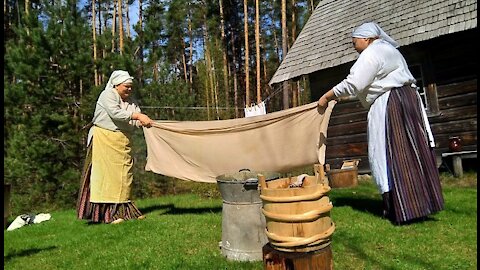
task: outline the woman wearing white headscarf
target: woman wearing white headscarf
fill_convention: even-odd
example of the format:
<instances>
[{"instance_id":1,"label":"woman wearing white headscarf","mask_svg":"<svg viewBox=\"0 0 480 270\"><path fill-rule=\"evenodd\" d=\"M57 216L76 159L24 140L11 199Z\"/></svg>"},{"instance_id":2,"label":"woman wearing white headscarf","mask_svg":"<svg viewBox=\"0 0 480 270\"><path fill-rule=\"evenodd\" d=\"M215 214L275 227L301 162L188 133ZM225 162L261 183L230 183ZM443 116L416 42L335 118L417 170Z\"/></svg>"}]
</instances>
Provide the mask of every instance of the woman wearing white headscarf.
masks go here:
<instances>
[{"instance_id":1,"label":"woman wearing white headscarf","mask_svg":"<svg viewBox=\"0 0 480 270\"><path fill-rule=\"evenodd\" d=\"M352 35L353 46L360 55L352 67L348 76L321 97L318 102L320 108L326 107L329 101L341 96L356 96L365 108L369 108L368 117L368 149L369 161L373 176L383 199L383 215L398 224L425 217L443 209L443 197L433 149L435 145L423 104L414 84L415 80L411 73L403 56L397 49L398 43L385 33L376 23L370 22L363 24L354 30Z\"/></svg>"},{"instance_id":2,"label":"woman wearing white headscarf","mask_svg":"<svg viewBox=\"0 0 480 270\"><path fill-rule=\"evenodd\" d=\"M87 155L82 175L82 181L77 204L77 218L86 219L96 223L111 223L115 224L130 219L140 219L145 218L131 199L131 186L133 179L133 159L131 155L131 135L136 127L151 127L152 121L147 115L143 114L137 104L131 96L133 79L127 71L115 70L111 75L105 88L101 93L97 101L91 128L90 128L87 141L88 146Z\"/></svg>"}]
</instances>

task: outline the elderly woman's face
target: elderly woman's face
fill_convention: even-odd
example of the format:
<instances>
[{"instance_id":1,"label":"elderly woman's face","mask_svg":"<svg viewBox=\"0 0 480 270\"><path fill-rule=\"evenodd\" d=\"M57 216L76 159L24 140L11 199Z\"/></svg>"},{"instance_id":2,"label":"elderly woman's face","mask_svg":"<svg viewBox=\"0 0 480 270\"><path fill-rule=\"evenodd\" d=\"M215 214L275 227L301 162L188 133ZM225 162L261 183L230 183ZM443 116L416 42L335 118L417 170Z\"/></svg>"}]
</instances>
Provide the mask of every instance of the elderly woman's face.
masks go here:
<instances>
[{"instance_id":1,"label":"elderly woman's face","mask_svg":"<svg viewBox=\"0 0 480 270\"><path fill-rule=\"evenodd\" d=\"M356 37L352 38L352 42L355 49L358 53L360 53L366 48L367 48L370 43L371 43L369 39L367 38L354 38Z\"/></svg>"},{"instance_id":2,"label":"elderly woman's face","mask_svg":"<svg viewBox=\"0 0 480 270\"><path fill-rule=\"evenodd\" d=\"M132 83L123 83L116 86L116 89L122 99L122 100L126 100L131 94L133 90L132 89Z\"/></svg>"}]
</instances>

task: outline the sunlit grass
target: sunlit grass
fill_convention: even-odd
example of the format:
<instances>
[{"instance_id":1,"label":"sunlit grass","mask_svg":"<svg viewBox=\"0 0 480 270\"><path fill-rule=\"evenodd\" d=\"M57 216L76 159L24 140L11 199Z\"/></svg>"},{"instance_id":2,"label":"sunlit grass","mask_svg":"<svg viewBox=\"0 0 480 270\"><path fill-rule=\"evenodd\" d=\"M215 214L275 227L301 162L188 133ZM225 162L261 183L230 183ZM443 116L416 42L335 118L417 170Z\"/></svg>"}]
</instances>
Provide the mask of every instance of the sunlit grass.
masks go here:
<instances>
[{"instance_id":1,"label":"sunlit grass","mask_svg":"<svg viewBox=\"0 0 480 270\"><path fill-rule=\"evenodd\" d=\"M125 222L117 225L91 225L75 218L75 210L52 212L52 219L42 223L23 227L10 232L4 231L4 269L236 269L263 269L263 262L232 262L223 257L217 243L221 241L222 201L218 196L210 196L216 187L211 185L207 188L199 189L203 195L187 194L140 200L136 201L139 207L148 216L146 220ZM331 216L336 225L332 243L334 269L477 269L477 204L476 173L466 173L464 178L460 179L442 175L442 183L445 200L445 210L432 216L425 221L404 226L395 226L380 217L381 201L374 184L368 177L362 177L357 188L333 189L329 194L334 206Z\"/></svg>"}]
</instances>

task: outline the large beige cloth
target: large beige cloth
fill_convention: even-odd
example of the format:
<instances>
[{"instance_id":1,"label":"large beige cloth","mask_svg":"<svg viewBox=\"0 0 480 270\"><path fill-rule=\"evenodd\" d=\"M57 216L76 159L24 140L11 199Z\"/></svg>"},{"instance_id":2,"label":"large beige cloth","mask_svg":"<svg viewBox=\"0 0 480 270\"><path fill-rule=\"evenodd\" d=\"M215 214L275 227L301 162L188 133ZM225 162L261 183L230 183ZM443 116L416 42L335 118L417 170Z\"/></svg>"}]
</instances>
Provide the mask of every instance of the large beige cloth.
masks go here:
<instances>
[{"instance_id":1,"label":"large beige cloth","mask_svg":"<svg viewBox=\"0 0 480 270\"><path fill-rule=\"evenodd\" d=\"M318 111L316 102L293 108L264 115L237 119L210 121L155 121L152 128L143 128L147 146L147 161L145 169L152 172L185 180L214 183L219 175L237 172L242 169L249 169L255 171L285 172L300 167L317 163L324 164L325 160L325 145L328 124L335 101L331 101L323 113Z\"/></svg>"},{"instance_id":2,"label":"large beige cloth","mask_svg":"<svg viewBox=\"0 0 480 270\"><path fill-rule=\"evenodd\" d=\"M117 131L112 131L95 126L93 127L92 164L90 182L90 202L95 203L124 203L130 201L131 190L131 186L133 179L133 159L130 154L131 148L130 139L123 132Z\"/></svg>"}]
</instances>

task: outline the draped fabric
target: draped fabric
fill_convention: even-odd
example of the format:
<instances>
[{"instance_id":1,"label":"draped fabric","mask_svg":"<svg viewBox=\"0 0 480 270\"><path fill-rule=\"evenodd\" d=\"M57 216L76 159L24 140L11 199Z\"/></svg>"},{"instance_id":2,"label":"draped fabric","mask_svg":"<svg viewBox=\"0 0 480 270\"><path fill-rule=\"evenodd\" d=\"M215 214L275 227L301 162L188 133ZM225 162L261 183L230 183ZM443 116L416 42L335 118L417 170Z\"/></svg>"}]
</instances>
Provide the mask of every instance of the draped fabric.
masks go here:
<instances>
[{"instance_id":1,"label":"draped fabric","mask_svg":"<svg viewBox=\"0 0 480 270\"><path fill-rule=\"evenodd\" d=\"M388 174L393 208L393 218L395 222L400 223L414 219L423 217L442 210L444 206L444 202L440 183L439 174L436 164L434 151L429 144L428 135L421 109L420 99L415 90L409 86L392 89L388 103L386 125L387 161Z\"/></svg>"},{"instance_id":2,"label":"draped fabric","mask_svg":"<svg viewBox=\"0 0 480 270\"><path fill-rule=\"evenodd\" d=\"M325 164L325 145L328 124L335 101L331 101L325 111L318 111L316 102L293 108L264 115L237 119L210 121L155 121L152 127L143 129L147 146L147 161L145 169L152 172L185 180L215 183L217 176L228 173L235 173L242 169L249 169L253 171L260 171L283 172L296 168L317 163Z\"/></svg>"}]
</instances>

